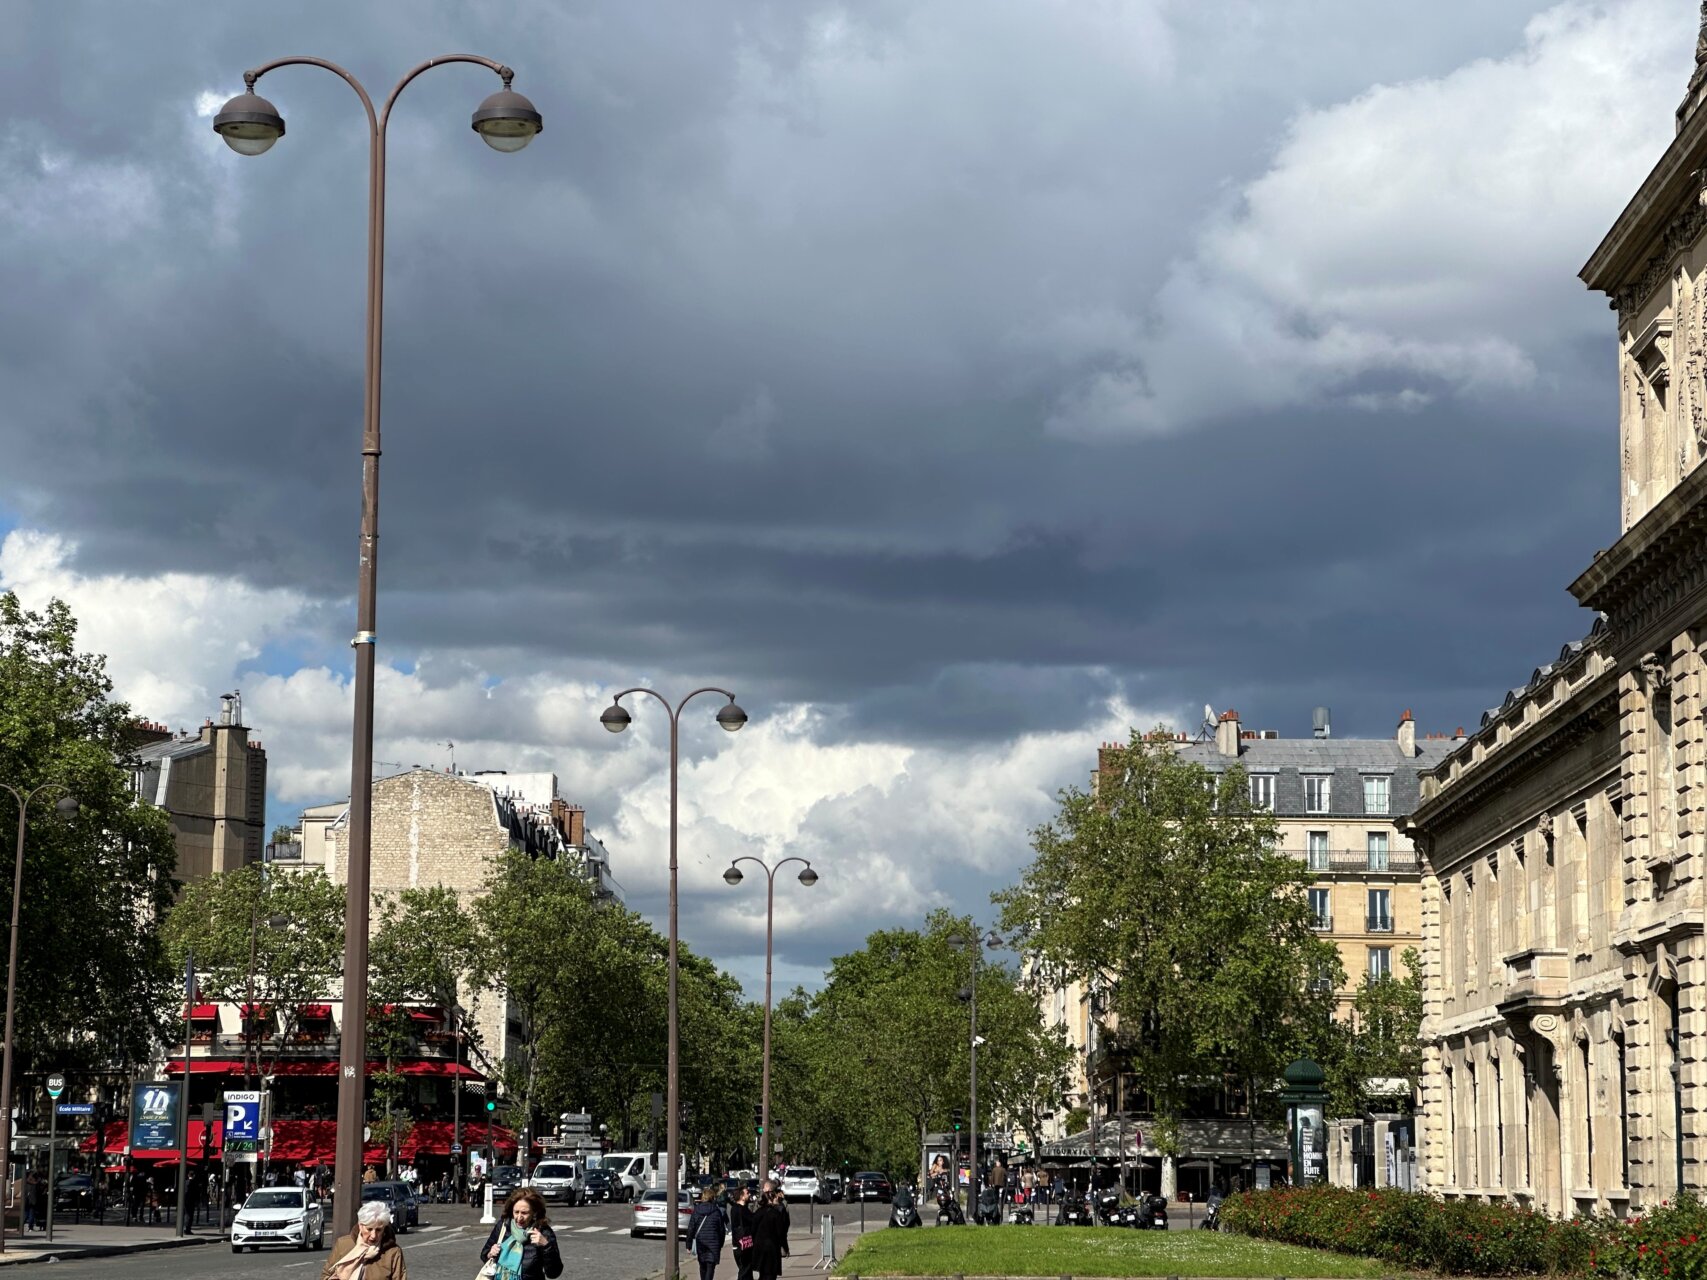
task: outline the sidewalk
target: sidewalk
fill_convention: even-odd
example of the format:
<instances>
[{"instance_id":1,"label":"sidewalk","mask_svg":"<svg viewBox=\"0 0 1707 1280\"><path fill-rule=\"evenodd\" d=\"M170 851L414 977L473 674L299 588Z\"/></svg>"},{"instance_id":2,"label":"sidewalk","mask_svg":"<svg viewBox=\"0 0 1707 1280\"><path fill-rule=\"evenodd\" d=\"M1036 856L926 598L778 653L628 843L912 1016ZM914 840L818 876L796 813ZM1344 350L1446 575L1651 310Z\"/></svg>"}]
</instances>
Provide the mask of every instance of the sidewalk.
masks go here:
<instances>
[{"instance_id":1,"label":"sidewalk","mask_svg":"<svg viewBox=\"0 0 1707 1280\"><path fill-rule=\"evenodd\" d=\"M0 1256L0 1267L60 1259L100 1257L221 1243L225 1239L214 1225L199 1226L195 1234L181 1238L175 1236L172 1227L104 1226L87 1223L62 1225L56 1222L53 1243L49 1244L41 1232L32 1232L24 1239L8 1231L4 1251Z\"/></svg>"}]
</instances>

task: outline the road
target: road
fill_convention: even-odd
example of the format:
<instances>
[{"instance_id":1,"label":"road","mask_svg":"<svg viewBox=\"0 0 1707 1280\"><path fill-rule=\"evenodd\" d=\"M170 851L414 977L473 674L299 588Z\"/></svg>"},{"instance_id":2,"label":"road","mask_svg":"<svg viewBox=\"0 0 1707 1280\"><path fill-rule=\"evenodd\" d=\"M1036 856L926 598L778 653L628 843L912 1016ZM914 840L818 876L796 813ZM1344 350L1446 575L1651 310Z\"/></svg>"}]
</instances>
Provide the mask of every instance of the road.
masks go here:
<instances>
[{"instance_id":1,"label":"road","mask_svg":"<svg viewBox=\"0 0 1707 1280\"><path fill-rule=\"evenodd\" d=\"M225 1243L96 1259L63 1261L53 1265L53 1280L193 1280L204 1277L226 1280L317 1280L330 1252L329 1248L315 1254L285 1250L234 1255ZM576 1208L552 1207L551 1218L566 1265L565 1274L579 1280L642 1280L663 1270L663 1243L659 1237L630 1238L632 1209L624 1205L599 1205ZM490 1228L478 1226L478 1210L462 1206L424 1206L421 1226L400 1237L411 1280L467 1280L479 1266L479 1250ZM838 1252L843 1252L860 1229L860 1205L791 1205L793 1253L817 1256L819 1219L828 1212L837 1220ZM873 1230L886 1224L888 1205L867 1204L865 1223ZM719 1272L733 1280L735 1272L727 1253ZM25 1280L36 1272L30 1267L13 1278Z\"/></svg>"}]
</instances>

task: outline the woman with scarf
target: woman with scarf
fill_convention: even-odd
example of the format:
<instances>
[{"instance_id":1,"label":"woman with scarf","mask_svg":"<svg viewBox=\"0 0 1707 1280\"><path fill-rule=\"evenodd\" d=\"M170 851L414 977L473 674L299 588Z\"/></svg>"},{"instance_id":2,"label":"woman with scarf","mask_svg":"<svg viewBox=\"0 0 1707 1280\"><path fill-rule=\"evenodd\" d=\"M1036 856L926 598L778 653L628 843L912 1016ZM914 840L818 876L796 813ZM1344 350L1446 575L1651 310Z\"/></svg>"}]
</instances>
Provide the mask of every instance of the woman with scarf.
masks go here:
<instances>
[{"instance_id":1,"label":"woman with scarf","mask_svg":"<svg viewBox=\"0 0 1707 1280\"><path fill-rule=\"evenodd\" d=\"M489 1274L496 1280L555 1280L564 1270L555 1235L548 1223L544 1201L535 1189L522 1186L509 1196L482 1252L482 1260L496 1265Z\"/></svg>"},{"instance_id":2,"label":"woman with scarf","mask_svg":"<svg viewBox=\"0 0 1707 1280\"><path fill-rule=\"evenodd\" d=\"M402 1252L397 1243L388 1206L382 1202L371 1201L363 1204L357 1216L357 1223L352 1232L335 1241L320 1280L407 1280L407 1271Z\"/></svg>"},{"instance_id":3,"label":"woman with scarf","mask_svg":"<svg viewBox=\"0 0 1707 1280\"><path fill-rule=\"evenodd\" d=\"M777 1280L781 1273L783 1257L787 1254L788 1217L783 1192L778 1188L769 1188L764 1194L754 1216L754 1244L752 1266L759 1280Z\"/></svg>"}]
</instances>

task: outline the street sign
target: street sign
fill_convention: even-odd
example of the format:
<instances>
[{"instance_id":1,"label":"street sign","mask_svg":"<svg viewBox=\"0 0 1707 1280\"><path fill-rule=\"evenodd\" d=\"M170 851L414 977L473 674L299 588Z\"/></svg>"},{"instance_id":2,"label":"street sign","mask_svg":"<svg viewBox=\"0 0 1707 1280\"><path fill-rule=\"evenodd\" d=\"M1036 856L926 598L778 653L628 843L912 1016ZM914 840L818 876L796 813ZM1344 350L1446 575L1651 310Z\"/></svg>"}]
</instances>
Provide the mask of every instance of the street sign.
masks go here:
<instances>
[{"instance_id":1,"label":"street sign","mask_svg":"<svg viewBox=\"0 0 1707 1280\"><path fill-rule=\"evenodd\" d=\"M592 1126L592 1116L587 1113L565 1113L561 1118L561 1131L566 1134L583 1133L590 1133Z\"/></svg>"},{"instance_id":2,"label":"street sign","mask_svg":"<svg viewBox=\"0 0 1707 1280\"><path fill-rule=\"evenodd\" d=\"M459 1143L452 1143L450 1146L450 1155L460 1155L463 1151L463 1144Z\"/></svg>"},{"instance_id":3,"label":"street sign","mask_svg":"<svg viewBox=\"0 0 1707 1280\"><path fill-rule=\"evenodd\" d=\"M80 1103L62 1102L56 1104L56 1114L64 1116L92 1116L94 1112L94 1103Z\"/></svg>"},{"instance_id":4,"label":"street sign","mask_svg":"<svg viewBox=\"0 0 1707 1280\"><path fill-rule=\"evenodd\" d=\"M56 1100L60 1097L65 1088L65 1078L63 1074L56 1072L47 1076L46 1087L50 1098Z\"/></svg>"},{"instance_id":5,"label":"street sign","mask_svg":"<svg viewBox=\"0 0 1707 1280\"><path fill-rule=\"evenodd\" d=\"M261 1095L260 1091L226 1091L223 1096L224 1114L223 1150L235 1157L252 1156L258 1149L261 1134L260 1129Z\"/></svg>"}]
</instances>

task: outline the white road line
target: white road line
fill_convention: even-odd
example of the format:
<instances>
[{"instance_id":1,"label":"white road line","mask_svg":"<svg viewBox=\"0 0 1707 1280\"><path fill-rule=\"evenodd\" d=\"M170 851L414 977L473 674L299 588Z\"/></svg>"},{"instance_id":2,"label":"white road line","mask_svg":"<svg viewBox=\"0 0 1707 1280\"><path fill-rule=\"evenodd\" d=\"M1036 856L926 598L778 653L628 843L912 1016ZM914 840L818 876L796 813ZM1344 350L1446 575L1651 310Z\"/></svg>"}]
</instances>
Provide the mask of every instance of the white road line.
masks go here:
<instances>
[{"instance_id":1,"label":"white road line","mask_svg":"<svg viewBox=\"0 0 1707 1280\"><path fill-rule=\"evenodd\" d=\"M601 1232L608 1229L601 1226L591 1226L575 1229L579 1233L584 1233Z\"/></svg>"}]
</instances>

